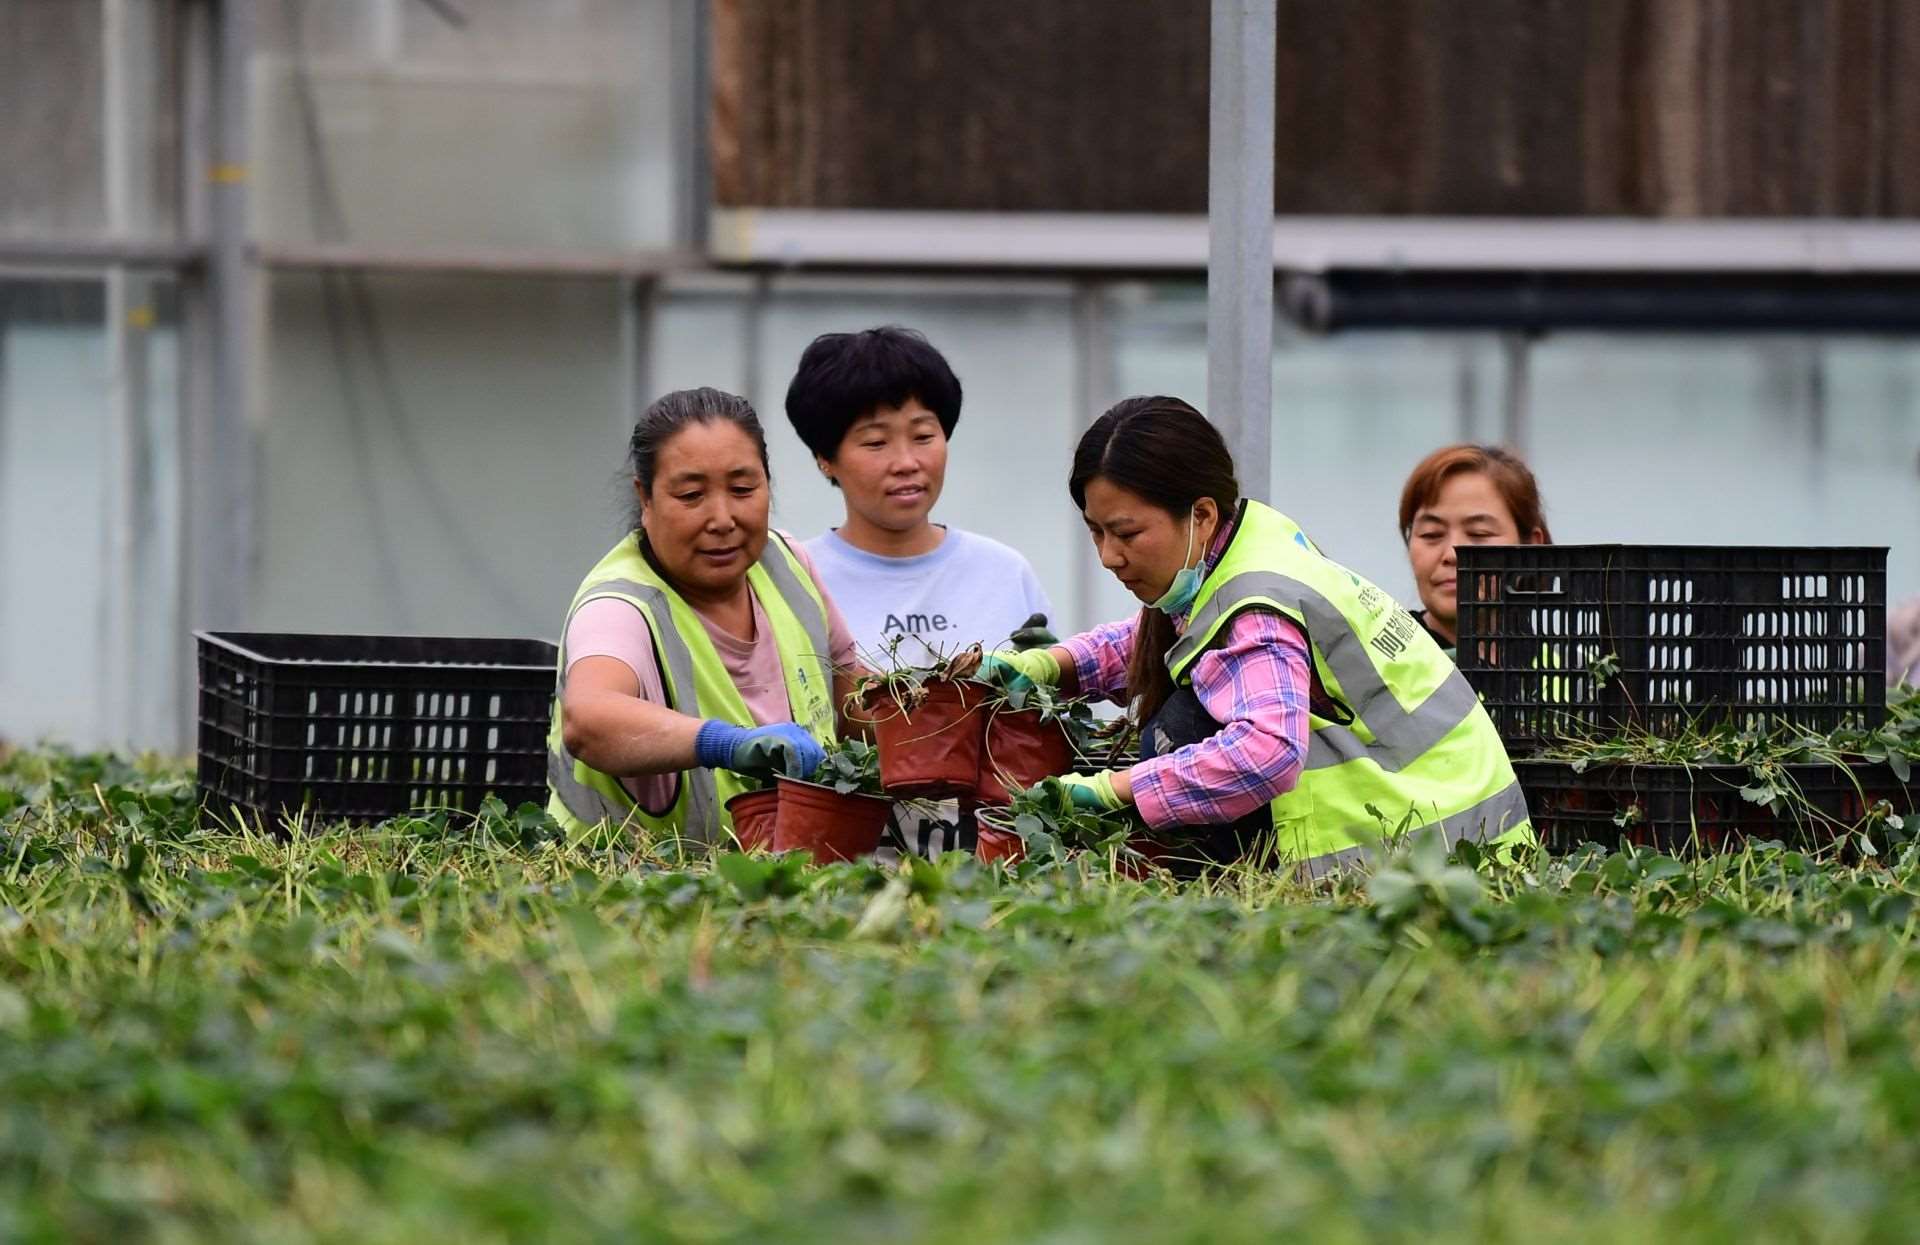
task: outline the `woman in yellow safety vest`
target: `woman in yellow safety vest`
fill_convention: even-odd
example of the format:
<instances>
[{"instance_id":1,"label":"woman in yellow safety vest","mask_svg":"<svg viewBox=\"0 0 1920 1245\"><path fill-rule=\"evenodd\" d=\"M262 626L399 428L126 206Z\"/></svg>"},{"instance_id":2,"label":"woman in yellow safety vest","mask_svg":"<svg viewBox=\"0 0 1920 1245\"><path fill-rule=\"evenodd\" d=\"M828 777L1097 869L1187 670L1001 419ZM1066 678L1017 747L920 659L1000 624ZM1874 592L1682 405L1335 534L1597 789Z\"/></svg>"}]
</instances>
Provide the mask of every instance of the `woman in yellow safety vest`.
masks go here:
<instances>
[{"instance_id":1,"label":"woman in yellow safety vest","mask_svg":"<svg viewBox=\"0 0 1920 1245\"><path fill-rule=\"evenodd\" d=\"M1411 614L1451 657L1455 653L1458 628L1456 546L1471 544L1510 545L1551 543L1538 485L1525 463L1509 451L1493 446L1458 444L1435 450L1416 466L1403 487L1399 509L1399 526L1423 608Z\"/></svg>"},{"instance_id":2,"label":"woman in yellow safety vest","mask_svg":"<svg viewBox=\"0 0 1920 1245\"><path fill-rule=\"evenodd\" d=\"M724 802L747 786L742 775L809 777L838 731L835 706L844 704L853 682L853 640L798 543L769 528L770 476L762 426L747 400L710 388L669 393L647 408L632 431L630 457L637 510L634 528L587 573L568 610L549 736L549 812L575 831L605 821L642 827L657 837L723 842L731 829Z\"/></svg>"},{"instance_id":3,"label":"woman in yellow safety vest","mask_svg":"<svg viewBox=\"0 0 1920 1245\"><path fill-rule=\"evenodd\" d=\"M1259 501L1240 498L1232 459L1218 431L1188 403L1165 396L1123 400L1097 420L1079 442L1068 487L1104 566L1144 604L1137 616L1092 630L1053 647L991 653L982 665L999 680L1027 679L1128 703L1143 724L1140 762L1126 769L1067 777L1076 804L1105 811L1133 805L1152 831L1187 827L1201 857L1223 860L1258 850L1315 877L1353 861L1389 832L1437 831L1447 840L1510 841L1531 835L1525 800L1494 727L1451 661L1391 596L1323 555L1295 522Z\"/></svg>"}]
</instances>

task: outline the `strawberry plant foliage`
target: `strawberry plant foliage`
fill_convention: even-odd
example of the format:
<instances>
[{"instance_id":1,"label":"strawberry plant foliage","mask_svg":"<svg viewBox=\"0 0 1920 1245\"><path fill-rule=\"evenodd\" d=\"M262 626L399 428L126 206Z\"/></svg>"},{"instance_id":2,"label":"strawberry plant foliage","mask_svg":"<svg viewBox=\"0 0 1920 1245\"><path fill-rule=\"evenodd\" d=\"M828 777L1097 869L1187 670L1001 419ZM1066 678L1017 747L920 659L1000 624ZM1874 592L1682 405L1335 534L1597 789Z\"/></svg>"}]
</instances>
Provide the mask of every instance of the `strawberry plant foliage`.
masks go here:
<instances>
[{"instance_id":1,"label":"strawberry plant foliage","mask_svg":"<svg viewBox=\"0 0 1920 1245\"><path fill-rule=\"evenodd\" d=\"M0 760L0 1095L0 1235L27 1240L515 1240L542 1237L749 1240L1255 1240L1290 1222L1325 1240L1907 1240L1920 1216L1920 1097L1911 1036L1920 1032L1920 847L1881 847L1877 858L1761 846L1694 859L1629 848L1511 862L1413 833L1356 872L1317 882L1252 869L1134 881L1084 855L1002 870L964 856L814 867L798 856L690 855L625 831L556 838L526 809L439 811L368 826L200 824L189 778L177 768L27 751ZM1126 826L1075 811L1056 783L1020 805L1030 835L1117 852Z\"/></svg>"},{"instance_id":2,"label":"strawberry plant foliage","mask_svg":"<svg viewBox=\"0 0 1920 1245\"><path fill-rule=\"evenodd\" d=\"M823 761L811 777L812 782L831 787L841 794L882 794L877 750L870 744L858 738L848 738L827 746Z\"/></svg>"}]
</instances>

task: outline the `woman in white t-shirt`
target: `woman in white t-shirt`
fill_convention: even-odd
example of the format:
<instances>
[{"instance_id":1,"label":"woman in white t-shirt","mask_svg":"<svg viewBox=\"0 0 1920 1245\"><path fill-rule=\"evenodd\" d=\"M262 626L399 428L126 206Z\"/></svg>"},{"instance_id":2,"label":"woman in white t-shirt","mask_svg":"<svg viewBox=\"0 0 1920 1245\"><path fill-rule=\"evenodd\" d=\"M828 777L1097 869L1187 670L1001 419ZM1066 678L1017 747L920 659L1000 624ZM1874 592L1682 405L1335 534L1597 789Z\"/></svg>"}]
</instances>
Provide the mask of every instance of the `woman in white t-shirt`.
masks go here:
<instances>
[{"instance_id":1,"label":"woman in white t-shirt","mask_svg":"<svg viewBox=\"0 0 1920 1245\"><path fill-rule=\"evenodd\" d=\"M869 665L924 664L936 654L954 654L977 642L989 648L1053 642L1045 627L1053 609L1026 557L990 537L931 521L945 481L948 445L960 413L963 388L945 358L919 333L896 326L818 336L804 351L785 398L788 418L846 504L842 525L805 542L824 583L845 611L856 643ZM951 801L935 817L899 810L893 828L901 846L927 854L972 845L973 826Z\"/></svg>"},{"instance_id":2,"label":"woman in white t-shirt","mask_svg":"<svg viewBox=\"0 0 1920 1245\"><path fill-rule=\"evenodd\" d=\"M787 392L785 411L822 473L843 495L846 519L838 526L806 542L825 583L845 611L856 642L873 665L894 646L903 662L923 661L935 650L951 654L974 643L1004 648L1009 637L1051 614L1053 609L1027 558L993 538L931 521L945 481L949 445L961 408L962 386L943 356L919 333L893 326L858 332L821 335L806 348Z\"/></svg>"}]
</instances>

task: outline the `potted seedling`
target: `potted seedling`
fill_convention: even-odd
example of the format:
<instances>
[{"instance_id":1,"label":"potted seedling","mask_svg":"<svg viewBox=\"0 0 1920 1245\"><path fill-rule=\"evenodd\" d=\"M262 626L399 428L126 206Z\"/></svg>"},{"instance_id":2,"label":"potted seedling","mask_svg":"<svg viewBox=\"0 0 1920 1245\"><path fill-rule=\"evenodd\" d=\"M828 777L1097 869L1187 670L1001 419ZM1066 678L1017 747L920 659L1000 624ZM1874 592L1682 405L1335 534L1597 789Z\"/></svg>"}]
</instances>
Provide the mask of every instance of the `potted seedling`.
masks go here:
<instances>
[{"instance_id":1,"label":"potted seedling","mask_svg":"<svg viewBox=\"0 0 1920 1245\"><path fill-rule=\"evenodd\" d=\"M1084 699L1059 697L1056 689L1017 677L1005 678L1005 667L999 667L1000 680L989 677L982 751L974 795L982 805L1008 805L1016 792L1072 769L1075 752L1071 732L1092 729L1091 708Z\"/></svg>"},{"instance_id":2,"label":"potted seedling","mask_svg":"<svg viewBox=\"0 0 1920 1245\"><path fill-rule=\"evenodd\" d=\"M777 803L771 846L775 851L808 850L816 863L854 859L877 848L886 828L892 802L881 796L877 751L863 740L849 739L830 746L823 761L809 782L780 776L776 781Z\"/></svg>"},{"instance_id":3,"label":"potted seedling","mask_svg":"<svg viewBox=\"0 0 1920 1245\"><path fill-rule=\"evenodd\" d=\"M1048 778L1034 787L1014 793L1008 806L981 810L976 816L980 830L975 853L982 860L1001 860L1011 863L1030 856L1040 859L1056 859L1075 849L1104 853L1119 850L1123 857L1138 850L1138 844L1128 840L1135 823L1131 817L1101 814L1075 806L1065 785L1056 778Z\"/></svg>"},{"instance_id":4,"label":"potted seedling","mask_svg":"<svg viewBox=\"0 0 1920 1245\"><path fill-rule=\"evenodd\" d=\"M972 794L978 778L986 715L983 711L988 688L963 676L979 664L979 645L950 657L929 648L934 658L926 665L908 666L897 663L897 642L887 655L887 672L867 677L855 693L873 723L880 759L880 783L886 793L907 797L948 797Z\"/></svg>"}]
</instances>

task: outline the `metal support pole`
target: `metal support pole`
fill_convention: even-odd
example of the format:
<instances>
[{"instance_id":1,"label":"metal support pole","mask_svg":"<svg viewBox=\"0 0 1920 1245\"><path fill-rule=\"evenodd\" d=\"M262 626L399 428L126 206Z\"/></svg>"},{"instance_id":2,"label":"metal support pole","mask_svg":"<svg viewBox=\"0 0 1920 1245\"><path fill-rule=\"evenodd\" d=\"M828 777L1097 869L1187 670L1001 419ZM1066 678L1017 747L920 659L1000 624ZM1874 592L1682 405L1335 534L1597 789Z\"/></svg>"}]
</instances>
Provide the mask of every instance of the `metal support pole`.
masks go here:
<instances>
[{"instance_id":1,"label":"metal support pole","mask_svg":"<svg viewBox=\"0 0 1920 1245\"><path fill-rule=\"evenodd\" d=\"M191 628L244 626L247 608L252 535L254 458L251 422L248 414L253 272L247 251L250 124L247 85L254 10L252 0L219 0L215 20L211 167L196 171L209 179L209 261L207 282L210 378L187 412L187 455L183 464L187 509L187 624Z\"/></svg>"},{"instance_id":2,"label":"metal support pole","mask_svg":"<svg viewBox=\"0 0 1920 1245\"><path fill-rule=\"evenodd\" d=\"M672 96L673 168L673 239L676 246L696 251L706 250L712 201L710 144L711 40L707 0L673 0L669 13L674 69Z\"/></svg>"},{"instance_id":3,"label":"metal support pole","mask_svg":"<svg viewBox=\"0 0 1920 1245\"><path fill-rule=\"evenodd\" d=\"M769 277L763 273L754 274L742 311L742 393L757 410L766 411L765 376L765 326L771 299Z\"/></svg>"},{"instance_id":4,"label":"metal support pole","mask_svg":"<svg viewBox=\"0 0 1920 1245\"><path fill-rule=\"evenodd\" d=\"M622 293L623 395L615 420L616 443L624 446L641 413L655 398L657 308L659 282L650 276L622 279Z\"/></svg>"},{"instance_id":5,"label":"metal support pole","mask_svg":"<svg viewBox=\"0 0 1920 1245\"><path fill-rule=\"evenodd\" d=\"M1072 308L1072 335L1075 364L1071 425L1074 446L1082 434L1117 398L1115 354L1107 284L1084 278L1075 284ZM1099 583L1105 576L1084 540L1080 518L1069 509L1062 510L1066 541L1081 551L1075 561L1069 619L1052 619L1054 632L1062 636L1083 630L1105 620L1094 616Z\"/></svg>"},{"instance_id":6,"label":"metal support pole","mask_svg":"<svg viewBox=\"0 0 1920 1245\"><path fill-rule=\"evenodd\" d=\"M1502 444L1524 457L1528 450L1531 406L1531 355L1533 339L1529 334L1516 332L1503 335L1502 342L1506 368L1503 410Z\"/></svg>"},{"instance_id":7,"label":"metal support pole","mask_svg":"<svg viewBox=\"0 0 1920 1245\"><path fill-rule=\"evenodd\" d=\"M1457 427L1456 440L1466 443L1477 442L1479 438L1480 376L1477 345L1472 340L1458 344L1455 360L1455 396Z\"/></svg>"},{"instance_id":8,"label":"metal support pole","mask_svg":"<svg viewBox=\"0 0 1920 1245\"><path fill-rule=\"evenodd\" d=\"M1261 500L1271 498L1271 460L1274 213L1273 196L1276 0L1212 0L1209 141L1208 382L1207 413L1221 430L1234 456L1243 495Z\"/></svg>"}]
</instances>

